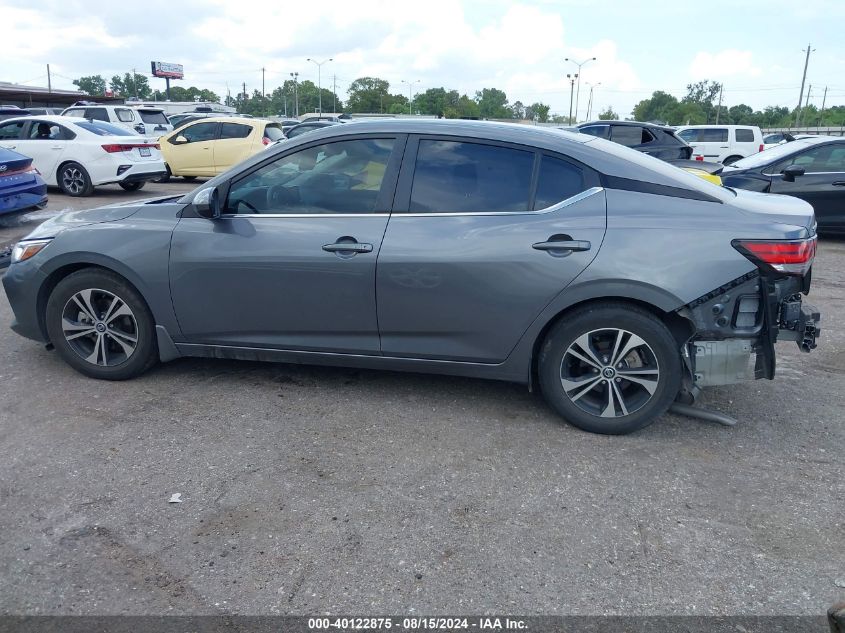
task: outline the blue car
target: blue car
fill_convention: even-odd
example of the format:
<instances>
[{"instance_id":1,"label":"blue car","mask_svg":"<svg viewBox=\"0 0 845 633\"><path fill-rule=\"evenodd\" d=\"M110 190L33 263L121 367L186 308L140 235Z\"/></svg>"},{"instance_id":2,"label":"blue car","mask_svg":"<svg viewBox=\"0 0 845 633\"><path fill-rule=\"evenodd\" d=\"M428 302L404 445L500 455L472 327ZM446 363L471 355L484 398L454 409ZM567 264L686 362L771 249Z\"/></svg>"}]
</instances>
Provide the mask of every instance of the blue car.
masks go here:
<instances>
[{"instance_id":1,"label":"blue car","mask_svg":"<svg viewBox=\"0 0 845 633\"><path fill-rule=\"evenodd\" d=\"M11 150L0 148L0 215L31 209L40 209L47 205L47 187L39 172L32 164L32 159Z\"/></svg>"}]
</instances>

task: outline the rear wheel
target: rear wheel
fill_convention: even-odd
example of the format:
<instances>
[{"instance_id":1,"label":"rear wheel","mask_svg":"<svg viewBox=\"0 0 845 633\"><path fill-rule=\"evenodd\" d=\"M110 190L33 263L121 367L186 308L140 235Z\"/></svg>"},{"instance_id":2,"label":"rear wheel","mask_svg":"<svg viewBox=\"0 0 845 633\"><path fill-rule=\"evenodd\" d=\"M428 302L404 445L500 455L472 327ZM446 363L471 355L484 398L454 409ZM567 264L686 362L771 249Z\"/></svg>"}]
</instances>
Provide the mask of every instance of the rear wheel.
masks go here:
<instances>
[{"instance_id":1,"label":"rear wheel","mask_svg":"<svg viewBox=\"0 0 845 633\"><path fill-rule=\"evenodd\" d=\"M145 186L146 182L140 181L133 182L124 182L118 183L120 187L127 191L136 191L141 189Z\"/></svg>"},{"instance_id":2,"label":"rear wheel","mask_svg":"<svg viewBox=\"0 0 845 633\"><path fill-rule=\"evenodd\" d=\"M182 176L182 178L186 181L191 182L197 179L197 176Z\"/></svg>"},{"instance_id":3,"label":"rear wheel","mask_svg":"<svg viewBox=\"0 0 845 633\"><path fill-rule=\"evenodd\" d=\"M49 297L46 310L46 323L50 340L61 357L76 370L90 377L109 380L122 380L138 376L152 366L158 357L153 319L142 297L119 275L100 269L85 269L74 273L59 282Z\"/></svg>"},{"instance_id":4,"label":"rear wheel","mask_svg":"<svg viewBox=\"0 0 845 633\"><path fill-rule=\"evenodd\" d=\"M65 194L75 197L81 197L93 195L94 190L94 186L88 173L83 166L75 162L70 162L60 166L57 176L58 185Z\"/></svg>"},{"instance_id":5,"label":"rear wheel","mask_svg":"<svg viewBox=\"0 0 845 633\"><path fill-rule=\"evenodd\" d=\"M654 315L634 305L619 303L602 303L581 308L565 316L548 334L541 350L539 361L539 375L542 392L552 407L570 423L586 431L605 434L626 434L647 426L667 410L680 389L681 361L677 342L663 323Z\"/></svg>"},{"instance_id":6,"label":"rear wheel","mask_svg":"<svg viewBox=\"0 0 845 633\"><path fill-rule=\"evenodd\" d=\"M733 155L728 157L723 161L723 165L731 165L736 162L742 159L744 157L736 155Z\"/></svg>"}]
</instances>

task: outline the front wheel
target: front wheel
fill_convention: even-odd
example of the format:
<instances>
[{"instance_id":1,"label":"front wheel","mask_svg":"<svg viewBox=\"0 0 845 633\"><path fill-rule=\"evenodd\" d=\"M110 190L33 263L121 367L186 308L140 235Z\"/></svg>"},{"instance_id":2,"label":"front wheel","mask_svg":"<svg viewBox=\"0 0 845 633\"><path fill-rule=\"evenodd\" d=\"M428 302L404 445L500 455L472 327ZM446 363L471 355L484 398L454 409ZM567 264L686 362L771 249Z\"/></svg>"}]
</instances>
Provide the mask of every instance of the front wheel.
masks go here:
<instances>
[{"instance_id":1,"label":"front wheel","mask_svg":"<svg viewBox=\"0 0 845 633\"><path fill-rule=\"evenodd\" d=\"M141 189L145 186L146 182L140 181L133 182L124 182L118 183L120 187L127 191L137 191Z\"/></svg>"},{"instance_id":2,"label":"front wheel","mask_svg":"<svg viewBox=\"0 0 845 633\"><path fill-rule=\"evenodd\" d=\"M90 377L109 380L122 380L138 376L152 366L158 357L153 319L142 297L125 279L111 272L99 269L84 269L68 276L58 283L48 299L46 310L46 324L50 340L61 357L76 370Z\"/></svg>"},{"instance_id":3,"label":"front wheel","mask_svg":"<svg viewBox=\"0 0 845 633\"><path fill-rule=\"evenodd\" d=\"M679 346L666 326L655 315L634 305L619 303L602 303L580 308L565 316L551 330L544 341L539 358L539 382L545 398L558 413L573 425L587 431L604 434L626 434L647 426L668 409L680 389L681 365Z\"/></svg>"}]
</instances>

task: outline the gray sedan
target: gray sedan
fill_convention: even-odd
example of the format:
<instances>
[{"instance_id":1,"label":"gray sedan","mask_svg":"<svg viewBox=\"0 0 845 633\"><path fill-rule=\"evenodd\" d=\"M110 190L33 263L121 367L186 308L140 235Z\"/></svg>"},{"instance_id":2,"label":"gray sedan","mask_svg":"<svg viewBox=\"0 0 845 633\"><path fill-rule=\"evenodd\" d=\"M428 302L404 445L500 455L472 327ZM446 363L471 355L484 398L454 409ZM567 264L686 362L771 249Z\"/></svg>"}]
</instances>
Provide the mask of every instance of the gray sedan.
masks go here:
<instances>
[{"instance_id":1,"label":"gray sedan","mask_svg":"<svg viewBox=\"0 0 845 633\"><path fill-rule=\"evenodd\" d=\"M160 361L196 356L363 367L469 376L520 382L541 390L552 407L577 427L600 433L627 433L649 424L677 400L690 404L702 387L775 376L775 341L792 340L808 351L814 347L820 315L801 298L808 291L816 237L812 207L797 199L721 188L636 151L593 137L546 129L479 122L390 120L317 130L255 156L181 198L166 198L64 214L42 225L18 244L3 283L15 314L14 331L54 348L72 367L94 378L117 380L135 377Z\"/></svg>"}]
</instances>

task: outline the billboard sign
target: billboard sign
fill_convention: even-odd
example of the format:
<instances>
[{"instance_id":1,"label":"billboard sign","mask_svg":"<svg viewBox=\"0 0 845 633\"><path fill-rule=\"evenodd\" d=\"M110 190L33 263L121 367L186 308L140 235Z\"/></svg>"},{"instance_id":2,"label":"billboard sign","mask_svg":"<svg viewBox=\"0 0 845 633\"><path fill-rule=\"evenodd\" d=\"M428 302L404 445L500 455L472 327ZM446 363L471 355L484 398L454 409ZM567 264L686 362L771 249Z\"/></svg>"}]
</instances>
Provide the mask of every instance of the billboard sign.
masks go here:
<instances>
[{"instance_id":1,"label":"billboard sign","mask_svg":"<svg viewBox=\"0 0 845 633\"><path fill-rule=\"evenodd\" d=\"M181 79L184 77L182 64L153 61L151 63L152 75L156 77L176 79Z\"/></svg>"}]
</instances>

